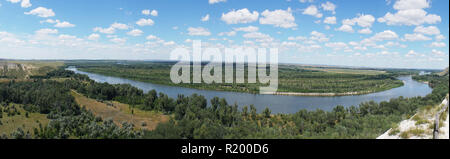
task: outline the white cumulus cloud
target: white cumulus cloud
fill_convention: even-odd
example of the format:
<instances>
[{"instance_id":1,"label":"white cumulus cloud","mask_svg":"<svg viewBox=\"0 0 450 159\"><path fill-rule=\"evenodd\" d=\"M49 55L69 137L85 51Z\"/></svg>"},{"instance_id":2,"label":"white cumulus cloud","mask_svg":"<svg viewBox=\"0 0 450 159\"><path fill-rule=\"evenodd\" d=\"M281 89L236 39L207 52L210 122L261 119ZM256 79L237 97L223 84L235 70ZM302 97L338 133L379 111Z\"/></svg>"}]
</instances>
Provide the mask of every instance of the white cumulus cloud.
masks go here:
<instances>
[{"instance_id":1,"label":"white cumulus cloud","mask_svg":"<svg viewBox=\"0 0 450 159\"><path fill-rule=\"evenodd\" d=\"M423 9L431 7L430 6L430 1L428 0L397 0L395 4L394 5L394 9L398 11L394 13L387 12L384 17L378 18L378 22L382 23L386 23L388 25L405 25L409 26L411 25L434 24L440 22L441 22L441 17L437 15L433 14L429 14Z\"/></svg>"},{"instance_id":2,"label":"white cumulus cloud","mask_svg":"<svg viewBox=\"0 0 450 159\"><path fill-rule=\"evenodd\" d=\"M21 1L22 0L5 0L12 3L17 3Z\"/></svg>"},{"instance_id":3,"label":"white cumulus cloud","mask_svg":"<svg viewBox=\"0 0 450 159\"><path fill-rule=\"evenodd\" d=\"M251 39L258 39L256 40L261 42L264 41L268 42L266 41L271 41L274 39L269 35L258 32L249 32L251 33L247 33L243 35L244 38Z\"/></svg>"},{"instance_id":4,"label":"white cumulus cloud","mask_svg":"<svg viewBox=\"0 0 450 159\"><path fill-rule=\"evenodd\" d=\"M55 16L55 14L52 9L48 9L43 7L39 7L35 9L34 9L29 12L25 12L24 14L29 15L35 15L37 16L46 18L47 17L51 17Z\"/></svg>"},{"instance_id":5,"label":"white cumulus cloud","mask_svg":"<svg viewBox=\"0 0 450 159\"><path fill-rule=\"evenodd\" d=\"M149 35L145 38L148 40L155 40L160 39L156 36L152 35Z\"/></svg>"},{"instance_id":6,"label":"white cumulus cloud","mask_svg":"<svg viewBox=\"0 0 450 159\"><path fill-rule=\"evenodd\" d=\"M334 14L335 14L336 5L328 1L326 3L322 3L321 6L323 9L323 10L330 11Z\"/></svg>"},{"instance_id":7,"label":"white cumulus cloud","mask_svg":"<svg viewBox=\"0 0 450 159\"><path fill-rule=\"evenodd\" d=\"M332 17L326 17L323 22L326 24L336 24L336 17L334 16Z\"/></svg>"},{"instance_id":8,"label":"white cumulus cloud","mask_svg":"<svg viewBox=\"0 0 450 159\"><path fill-rule=\"evenodd\" d=\"M323 42L329 41L329 39L324 33L316 32L318 31L313 31L309 34L312 36L308 39L316 41Z\"/></svg>"},{"instance_id":9,"label":"white cumulus cloud","mask_svg":"<svg viewBox=\"0 0 450 159\"><path fill-rule=\"evenodd\" d=\"M201 21L206 22L204 21L209 21L210 17L210 15L208 14L204 16L201 18Z\"/></svg>"},{"instance_id":10,"label":"white cumulus cloud","mask_svg":"<svg viewBox=\"0 0 450 159\"><path fill-rule=\"evenodd\" d=\"M311 5L305 9L302 14L314 16L318 18L320 18L324 15L323 14L319 12L318 8L314 5Z\"/></svg>"},{"instance_id":11,"label":"white cumulus cloud","mask_svg":"<svg viewBox=\"0 0 450 159\"><path fill-rule=\"evenodd\" d=\"M46 29L41 29L36 31L35 33L38 34L42 35L51 34L57 34L58 32L58 30L57 29L53 29L45 28Z\"/></svg>"},{"instance_id":12,"label":"white cumulus cloud","mask_svg":"<svg viewBox=\"0 0 450 159\"><path fill-rule=\"evenodd\" d=\"M207 29L200 27L196 28L192 27L189 27L188 30L188 34L192 36L210 36L211 34Z\"/></svg>"},{"instance_id":13,"label":"white cumulus cloud","mask_svg":"<svg viewBox=\"0 0 450 159\"><path fill-rule=\"evenodd\" d=\"M434 49L433 48L432 52L434 55L439 56L445 56L445 53L441 51Z\"/></svg>"},{"instance_id":14,"label":"white cumulus cloud","mask_svg":"<svg viewBox=\"0 0 450 159\"><path fill-rule=\"evenodd\" d=\"M89 40L93 40L94 41L99 39L100 37L100 35L98 34L94 34L96 33L89 35L88 38Z\"/></svg>"},{"instance_id":15,"label":"white cumulus cloud","mask_svg":"<svg viewBox=\"0 0 450 159\"><path fill-rule=\"evenodd\" d=\"M440 34L440 30L437 27L433 26L425 27L421 26L417 26L414 30L414 32L419 33L421 33L427 35L436 35Z\"/></svg>"},{"instance_id":16,"label":"white cumulus cloud","mask_svg":"<svg viewBox=\"0 0 450 159\"><path fill-rule=\"evenodd\" d=\"M364 27L371 27L372 25L375 21L375 17L371 15L360 14L359 16L351 19L345 19L341 22L345 25L350 25L352 26L356 24L359 26Z\"/></svg>"},{"instance_id":17,"label":"white cumulus cloud","mask_svg":"<svg viewBox=\"0 0 450 159\"><path fill-rule=\"evenodd\" d=\"M254 26L250 26L246 27L242 27L232 29L235 31L252 32L255 32L259 30L259 28Z\"/></svg>"},{"instance_id":18,"label":"white cumulus cloud","mask_svg":"<svg viewBox=\"0 0 450 159\"><path fill-rule=\"evenodd\" d=\"M139 20L135 23L138 25L141 26L150 26L154 25L154 21L151 19L145 19L143 18Z\"/></svg>"},{"instance_id":19,"label":"white cumulus cloud","mask_svg":"<svg viewBox=\"0 0 450 159\"><path fill-rule=\"evenodd\" d=\"M345 32L351 33L355 32L354 31L351 25L343 24L345 25L343 25L335 30Z\"/></svg>"},{"instance_id":20,"label":"white cumulus cloud","mask_svg":"<svg viewBox=\"0 0 450 159\"><path fill-rule=\"evenodd\" d=\"M360 30L359 29L358 33L363 34L371 34L372 32L370 28L365 28Z\"/></svg>"},{"instance_id":21,"label":"white cumulus cloud","mask_svg":"<svg viewBox=\"0 0 450 159\"><path fill-rule=\"evenodd\" d=\"M217 35L221 36L235 36L236 35L236 31L231 31L229 32L222 32Z\"/></svg>"},{"instance_id":22,"label":"white cumulus cloud","mask_svg":"<svg viewBox=\"0 0 450 159\"><path fill-rule=\"evenodd\" d=\"M28 8L32 6L32 3L31 5L30 0L22 0L21 5L22 8Z\"/></svg>"},{"instance_id":23,"label":"white cumulus cloud","mask_svg":"<svg viewBox=\"0 0 450 159\"><path fill-rule=\"evenodd\" d=\"M154 16L158 16L158 11L156 10L152 10L150 14L150 15Z\"/></svg>"},{"instance_id":24,"label":"white cumulus cloud","mask_svg":"<svg viewBox=\"0 0 450 159\"><path fill-rule=\"evenodd\" d=\"M209 4L213 4L222 2L226 2L228 0L209 0Z\"/></svg>"},{"instance_id":25,"label":"white cumulus cloud","mask_svg":"<svg viewBox=\"0 0 450 159\"><path fill-rule=\"evenodd\" d=\"M144 32L142 30L136 29L134 29L127 33L127 35L138 37L136 36L141 36Z\"/></svg>"},{"instance_id":26,"label":"white cumulus cloud","mask_svg":"<svg viewBox=\"0 0 450 159\"><path fill-rule=\"evenodd\" d=\"M146 16L150 15L154 16L158 16L158 11L157 10L153 10L146 9L144 10L143 10L140 12L144 15L148 15Z\"/></svg>"},{"instance_id":27,"label":"white cumulus cloud","mask_svg":"<svg viewBox=\"0 0 450 159\"><path fill-rule=\"evenodd\" d=\"M116 29L123 30L128 30L129 28L129 26L125 24L114 22L116 23L111 24L111 26L107 28L105 28L97 27L93 29L94 32L98 32L106 34L111 34L115 33Z\"/></svg>"},{"instance_id":28,"label":"white cumulus cloud","mask_svg":"<svg viewBox=\"0 0 450 159\"><path fill-rule=\"evenodd\" d=\"M129 26L127 24L119 23L116 22L112 24L111 27L116 29L123 30L128 30L129 28Z\"/></svg>"},{"instance_id":29,"label":"white cumulus cloud","mask_svg":"<svg viewBox=\"0 0 450 159\"><path fill-rule=\"evenodd\" d=\"M436 47L441 48L442 47L446 47L446 43L442 42L432 42L430 45L430 47Z\"/></svg>"},{"instance_id":30,"label":"white cumulus cloud","mask_svg":"<svg viewBox=\"0 0 450 159\"><path fill-rule=\"evenodd\" d=\"M430 1L428 0L397 0L393 7L394 9L399 10L417 9L429 8L430 6Z\"/></svg>"},{"instance_id":31,"label":"white cumulus cloud","mask_svg":"<svg viewBox=\"0 0 450 159\"><path fill-rule=\"evenodd\" d=\"M92 30L95 32L99 32L105 34L111 34L115 33L115 28L112 27L106 28L97 27Z\"/></svg>"},{"instance_id":32,"label":"white cumulus cloud","mask_svg":"<svg viewBox=\"0 0 450 159\"><path fill-rule=\"evenodd\" d=\"M440 35L435 36L435 38L437 41L441 41L445 39L445 36L444 36L440 34Z\"/></svg>"},{"instance_id":33,"label":"white cumulus cloud","mask_svg":"<svg viewBox=\"0 0 450 159\"><path fill-rule=\"evenodd\" d=\"M292 14L292 12L291 8L286 9L288 10L276 10L272 11L266 10L265 11L261 13L260 24L266 24L273 25L277 27L285 28L289 28L296 27L297 25L295 22L295 18Z\"/></svg>"},{"instance_id":34,"label":"white cumulus cloud","mask_svg":"<svg viewBox=\"0 0 450 159\"><path fill-rule=\"evenodd\" d=\"M339 50L343 49L348 48L348 45L346 43L340 42L334 42L330 43L326 43L325 46L328 47L333 48L335 50Z\"/></svg>"},{"instance_id":35,"label":"white cumulus cloud","mask_svg":"<svg viewBox=\"0 0 450 159\"><path fill-rule=\"evenodd\" d=\"M146 10L142 10L141 14L142 13L144 15L150 15L150 13L151 11L147 9Z\"/></svg>"},{"instance_id":36,"label":"white cumulus cloud","mask_svg":"<svg viewBox=\"0 0 450 159\"><path fill-rule=\"evenodd\" d=\"M315 1L313 0L299 0L299 2L304 3L308 2L309 3L313 3Z\"/></svg>"},{"instance_id":37,"label":"white cumulus cloud","mask_svg":"<svg viewBox=\"0 0 450 159\"><path fill-rule=\"evenodd\" d=\"M398 35L394 32L390 30L386 30L384 31L376 34L370 39L377 41L391 40L398 39Z\"/></svg>"},{"instance_id":38,"label":"white cumulus cloud","mask_svg":"<svg viewBox=\"0 0 450 159\"><path fill-rule=\"evenodd\" d=\"M426 41L431 40L431 38L419 33L415 33L413 34L405 34L404 36L404 40L409 41Z\"/></svg>"},{"instance_id":39,"label":"white cumulus cloud","mask_svg":"<svg viewBox=\"0 0 450 159\"><path fill-rule=\"evenodd\" d=\"M248 23L253 22L258 20L259 15L260 14L256 11L251 12L246 8L238 10L233 10L225 14L223 12L221 19L223 21L227 23L228 24L229 24Z\"/></svg>"},{"instance_id":40,"label":"white cumulus cloud","mask_svg":"<svg viewBox=\"0 0 450 159\"><path fill-rule=\"evenodd\" d=\"M126 42L126 39L120 38L114 38L109 41L116 43L121 44L122 44Z\"/></svg>"},{"instance_id":41,"label":"white cumulus cloud","mask_svg":"<svg viewBox=\"0 0 450 159\"><path fill-rule=\"evenodd\" d=\"M62 21L64 22L57 22L54 27L61 28L66 28L75 27L75 25L70 23L66 21Z\"/></svg>"}]
</instances>

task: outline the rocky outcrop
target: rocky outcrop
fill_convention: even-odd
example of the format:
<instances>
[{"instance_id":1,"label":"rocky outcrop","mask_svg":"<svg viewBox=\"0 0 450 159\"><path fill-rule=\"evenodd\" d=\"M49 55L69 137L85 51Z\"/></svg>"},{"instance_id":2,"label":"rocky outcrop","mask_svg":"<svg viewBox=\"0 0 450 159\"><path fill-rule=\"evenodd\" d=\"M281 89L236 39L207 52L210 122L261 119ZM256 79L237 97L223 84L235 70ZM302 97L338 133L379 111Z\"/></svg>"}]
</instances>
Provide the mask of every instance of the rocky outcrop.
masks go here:
<instances>
[{"instance_id":1,"label":"rocky outcrop","mask_svg":"<svg viewBox=\"0 0 450 159\"><path fill-rule=\"evenodd\" d=\"M409 119L403 121L393 127L383 134L376 139L432 139L434 130L435 121L436 121L435 117L438 112L444 112L441 110L449 106L448 96L440 105L433 108L428 109L424 109L419 112ZM449 139L449 125L448 120L449 120L448 110L447 108L446 113L441 115L446 115L446 121L437 121L443 123L439 127L439 132L438 139Z\"/></svg>"},{"instance_id":2,"label":"rocky outcrop","mask_svg":"<svg viewBox=\"0 0 450 159\"><path fill-rule=\"evenodd\" d=\"M438 74L441 76L445 76L449 75L449 67L448 67L442 72Z\"/></svg>"}]
</instances>

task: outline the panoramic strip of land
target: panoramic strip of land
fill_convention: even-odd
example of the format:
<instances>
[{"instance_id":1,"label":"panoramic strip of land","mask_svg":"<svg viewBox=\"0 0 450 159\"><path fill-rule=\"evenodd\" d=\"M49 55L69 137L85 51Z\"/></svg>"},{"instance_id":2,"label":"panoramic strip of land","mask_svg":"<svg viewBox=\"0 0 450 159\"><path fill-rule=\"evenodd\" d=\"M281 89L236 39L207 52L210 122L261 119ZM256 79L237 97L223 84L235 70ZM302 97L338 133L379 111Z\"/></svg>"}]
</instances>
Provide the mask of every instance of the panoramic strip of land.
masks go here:
<instances>
[{"instance_id":1,"label":"panoramic strip of land","mask_svg":"<svg viewBox=\"0 0 450 159\"><path fill-rule=\"evenodd\" d=\"M278 91L269 94L306 96L332 96L355 95L366 94L383 91L402 86L403 82L397 79L398 76L408 74L408 72L404 72L400 73L395 71L354 68L344 68L325 66L315 66L295 65L281 64L279 67L279 79ZM157 84L208 90L227 91L253 93L258 94L260 86L266 86L266 84L256 83L218 83L208 84L204 83L198 84L173 84L170 78L170 69L176 63L172 62L121 62L95 61L85 62L67 62L66 65L75 66L82 71L104 75L118 77ZM245 76L247 82L247 69L245 69Z\"/></svg>"},{"instance_id":2,"label":"panoramic strip of land","mask_svg":"<svg viewBox=\"0 0 450 159\"><path fill-rule=\"evenodd\" d=\"M433 92L423 97L413 97L409 98L399 97L378 103L371 101L363 102L357 106L345 107L337 105L331 111L317 110L310 111L304 109L292 114L273 114L271 110L267 108L259 113L253 105L245 105L241 106L230 104L223 98L215 97L209 101L203 96L195 94L189 96L181 95L175 98L154 90L147 92L127 84L113 84L95 82L85 75L77 74L66 69L68 65L73 65L73 61L1 61L0 94L0 138L33 139L158 139L244 139L281 138L286 139L297 138L301 139L314 138L375 138L389 130L388 134L397 136L401 138L414 138L418 136L429 137L429 130L404 129L400 122L409 119L415 120L416 126L429 125L430 121L424 120L426 116L419 116L421 112L431 110L442 110L442 100L448 95L449 81L448 69L442 72L436 71L420 75L418 70L378 70L372 75L383 75L387 74L406 75L412 74L414 80L428 82ZM337 73L341 74L343 70L332 69L334 72L318 71L322 74ZM351 74L360 75L362 70L351 70L353 73L345 73L344 77ZM97 63L110 63L106 61L97 61ZM447 120L442 118L443 124ZM303 71L294 74L303 74Z\"/></svg>"}]
</instances>

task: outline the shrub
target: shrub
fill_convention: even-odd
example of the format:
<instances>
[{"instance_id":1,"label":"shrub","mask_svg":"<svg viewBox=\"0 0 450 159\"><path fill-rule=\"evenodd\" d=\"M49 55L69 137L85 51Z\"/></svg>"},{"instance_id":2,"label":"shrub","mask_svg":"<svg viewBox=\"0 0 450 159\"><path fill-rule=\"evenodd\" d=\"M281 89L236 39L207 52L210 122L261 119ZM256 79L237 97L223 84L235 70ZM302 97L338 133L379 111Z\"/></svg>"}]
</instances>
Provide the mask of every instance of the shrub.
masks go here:
<instances>
[{"instance_id":1,"label":"shrub","mask_svg":"<svg viewBox=\"0 0 450 159\"><path fill-rule=\"evenodd\" d=\"M98 117L95 117L95 122L102 122L102 118L100 116L96 116Z\"/></svg>"},{"instance_id":2,"label":"shrub","mask_svg":"<svg viewBox=\"0 0 450 159\"><path fill-rule=\"evenodd\" d=\"M415 136L421 136L426 132L424 130L416 128L417 129L413 129L409 130L409 133L414 135Z\"/></svg>"},{"instance_id":3,"label":"shrub","mask_svg":"<svg viewBox=\"0 0 450 159\"><path fill-rule=\"evenodd\" d=\"M401 133L400 134L399 136L404 139L406 139L410 138L410 134L406 131Z\"/></svg>"},{"instance_id":4,"label":"shrub","mask_svg":"<svg viewBox=\"0 0 450 159\"><path fill-rule=\"evenodd\" d=\"M400 131L398 127L400 125L396 124L392 124L392 128L390 132L389 131L389 135L395 135L399 133Z\"/></svg>"},{"instance_id":5,"label":"shrub","mask_svg":"<svg viewBox=\"0 0 450 159\"><path fill-rule=\"evenodd\" d=\"M412 118L415 122L416 121L415 125L419 125L428 123L430 122L419 115L416 115Z\"/></svg>"}]
</instances>

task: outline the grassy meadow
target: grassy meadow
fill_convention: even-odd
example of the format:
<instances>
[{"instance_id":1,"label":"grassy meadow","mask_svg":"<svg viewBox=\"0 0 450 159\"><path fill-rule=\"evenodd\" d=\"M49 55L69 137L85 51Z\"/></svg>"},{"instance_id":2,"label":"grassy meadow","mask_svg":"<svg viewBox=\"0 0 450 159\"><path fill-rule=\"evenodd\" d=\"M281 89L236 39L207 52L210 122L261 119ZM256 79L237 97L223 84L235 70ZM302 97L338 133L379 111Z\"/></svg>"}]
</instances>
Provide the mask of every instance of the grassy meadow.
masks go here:
<instances>
[{"instance_id":1,"label":"grassy meadow","mask_svg":"<svg viewBox=\"0 0 450 159\"><path fill-rule=\"evenodd\" d=\"M80 106L85 108L90 111L95 115L100 117L105 120L112 119L117 125L121 125L124 122L132 123L136 129L141 130L139 129L151 130L155 129L158 124L162 122L166 122L169 120L169 116L163 114L159 112L151 111L145 111L138 109L132 108L130 105L121 103L114 101L110 101L102 102L92 99L86 97L80 94L75 91L71 91L72 96L74 96L75 100Z\"/></svg>"},{"instance_id":2,"label":"grassy meadow","mask_svg":"<svg viewBox=\"0 0 450 159\"><path fill-rule=\"evenodd\" d=\"M39 124L43 125L41 126L46 126L49 122L50 121L45 114L35 113L28 112L24 110L23 105L19 104L14 104L13 105L12 103L5 107L5 106L1 107L1 109L4 110L0 112L2 114L0 120L0 135L6 134L4 135L10 134L15 131L19 129L19 128L23 130L25 133L28 132L33 135L34 128L39 128Z\"/></svg>"}]
</instances>

